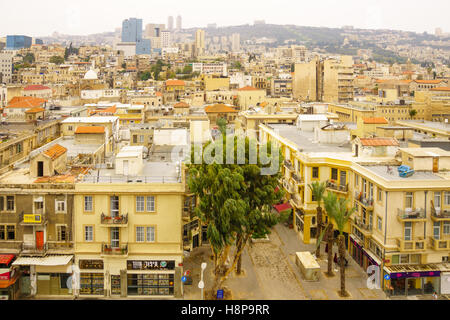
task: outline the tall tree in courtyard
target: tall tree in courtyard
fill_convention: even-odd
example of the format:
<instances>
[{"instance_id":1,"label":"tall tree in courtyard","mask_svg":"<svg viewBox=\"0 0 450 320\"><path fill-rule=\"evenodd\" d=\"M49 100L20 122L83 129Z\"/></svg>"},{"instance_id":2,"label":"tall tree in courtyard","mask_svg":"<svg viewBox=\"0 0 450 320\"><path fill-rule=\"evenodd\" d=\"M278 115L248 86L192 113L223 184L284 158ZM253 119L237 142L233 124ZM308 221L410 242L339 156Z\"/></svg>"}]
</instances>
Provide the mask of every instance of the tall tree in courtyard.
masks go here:
<instances>
[{"instance_id":1,"label":"tall tree in courtyard","mask_svg":"<svg viewBox=\"0 0 450 320\"><path fill-rule=\"evenodd\" d=\"M273 204L278 203L283 196L282 192L275 192L280 174L278 169L274 175L261 175L262 168L267 167L265 160L258 155L256 141L226 135L223 131L221 136L214 142L210 142L201 148L204 156L199 163L198 155L194 150L191 155L191 163L189 167L189 173L188 184L191 191L197 194L199 202L195 212L202 223L207 225L207 237L209 241L214 259L214 268L215 278L212 290L214 291L221 287L231 272L238 266L243 251L253 235L264 235L270 233L270 228L278 222L280 217L273 214L271 210ZM282 159L281 154L278 150L278 157L273 157L279 162L275 164L280 168ZM225 264L229 255L233 258L231 264ZM267 148L269 158L272 151L269 144ZM205 161L208 154L215 161ZM256 164L249 160L256 154ZM233 162L226 157L233 154ZM230 253L234 247L234 254ZM238 157L242 161L237 161Z\"/></svg>"},{"instance_id":2,"label":"tall tree in courtyard","mask_svg":"<svg viewBox=\"0 0 450 320\"><path fill-rule=\"evenodd\" d=\"M322 221L323 219L321 203L324 196L325 191L326 187L326 183L324 182L320 182L316 181L308 185L312 193L313 197L317 203L317 209L316 207L317 217L317 232L318 238L320 234L321 234L323 222ZM319 258L320 256L320 243L317 247L316 252L316 257Z\"/></svg>"},{"instance_id":3,"label":"tall tree in courtyard","mask_svg":"<svg viewBox=\"0 0 450 320\"><path fill-rule=\"evenodd\" d=\"M334 220L335 223L339 232L338 241L339 260L340 272L340 280L341 284L340 295L344 297L348 296L345 285L345 255L346 249L345 242L344 229L355 209L355 208L348 209L349 199L337 198L336 194L329 191L327 195L324 199L324 205L327 213L330 219Z\"/></svg>"}]
</instances>

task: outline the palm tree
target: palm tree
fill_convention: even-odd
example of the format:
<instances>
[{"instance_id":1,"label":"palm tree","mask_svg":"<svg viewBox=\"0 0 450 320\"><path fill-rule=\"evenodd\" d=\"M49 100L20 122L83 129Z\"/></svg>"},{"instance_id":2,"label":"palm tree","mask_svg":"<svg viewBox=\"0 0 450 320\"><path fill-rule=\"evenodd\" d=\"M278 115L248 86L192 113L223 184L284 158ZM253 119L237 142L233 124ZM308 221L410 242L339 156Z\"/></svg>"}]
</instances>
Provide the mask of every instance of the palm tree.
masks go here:
<instances>
[{"instance_id":1,"label":"palm tree","mask_svg":"<svg viewBox=\"0 0 450 320\"><path fill-rule=\"evenodd\" d=\"M321 202L324 196L325 191L326 187L326 183L324 182L320 182L316 181L308 185L311 190L312 194L318 205L316 210L317 212L317 236L321 235L322 221L322 213ZM320 241L318 241L318 245L316 249L316 257L320 259Z\"/></svg>"},{"instance_id":2,"label":"palm tree","mask_svg":"<svg viewBox=\"0 0 450 320\"><path fill-rule=\"evenodd\" d=\"M341 286L340 295L344 297L349 296L345 288L345 250L346 252L345 242L344 229L355 209L355 208L348 209L348 204L349 200L341 198L339 200L336 195L336 194L329 192L325 198L324 196L324 205L328 215L332 219L333 219L339 231L338 242Z\"/></svg>"}]
</instances>

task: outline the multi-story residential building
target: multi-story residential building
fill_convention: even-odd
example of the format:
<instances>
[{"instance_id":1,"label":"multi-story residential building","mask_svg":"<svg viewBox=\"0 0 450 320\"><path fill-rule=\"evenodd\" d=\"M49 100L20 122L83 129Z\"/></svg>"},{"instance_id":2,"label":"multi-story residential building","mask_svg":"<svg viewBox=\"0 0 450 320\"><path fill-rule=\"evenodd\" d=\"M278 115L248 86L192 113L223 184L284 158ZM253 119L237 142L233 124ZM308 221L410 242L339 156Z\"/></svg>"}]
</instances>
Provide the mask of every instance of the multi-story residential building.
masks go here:
<instances>
[{"instance_id":1,"label":"multi-story residential building","mask_svg":"<svg viewBox=\"0 0 450 320\"><path fill-rule=\"evenodd\" d=\"M196 56L200 56L204 54L205 52L205 31L200 29L198 29L195 34L195 54Z\"/></svg>"},{"instance_id":2,"label":"multi-story residential building","mask_svg":"<svg viewBox=\"0 0 450 320\"><path fill-rule=\"evenodd\" d=\"M349 200L351 206L356 208L356 212L344 230L349 253L364 270L369 265L379 266L381 270L380 281L383 289L395 295L431 294L440 290L443 281L447 281L446 272L450 271L449 259L450 249L449 240L450 232L447 215L450 203L450 190L449 177L445 169L450 159L450 152L437 148L398 148L398 142L393 138L357 138L351 146L349 139L349 131L338 125L324 126L318 122L312 131L307 131L308 125L301 125L299 131L295 126L283 125L260 125L259 137L262 142L271 141L281 147L285 160L282 170L283 177L280 183L287 192L287 198L293 210L293 224L301 239L307 243L317 238L316 203L307 185L314 181L326 181L327 191ZM415 171L410 177L400 177L398 169L399 165L407 165ZM398 151L401 155L401 160L394 158ZM306 137L315 136L314 140Z\"/></svg>"},{"instance_id":3,"label":"multi-story residential building","mask_svg":"<svg viewBox=\"0 0 450 320\"><path fill-rule=\"evenodd\" d=\"M342 56L338 58L330 58L322 61L317 57L306 63L296 64L295 68L294 97L308 101L319 101L328 102L345 103L353 100L353 91L354 93L353 80L354 76L353 71L353 60L351 56Z\"/></svg>"},{"instance_id":4,"label":"multi-story residential building","mask_svg":"<svg viewBox=\"0 0 450 320\"><path fill-rule=\"evenodd\" d=\"M4 84L9 83L11 82L12 78L13 69L12 54L8 53L0 52L0 84Z\"/></svg>"},{"instance_id":5,"label":"multi-story residential building","mask_svg":"<svg viewBox=\"0 0 450 320\"><path fill-rule=\"evenodd\" d=\"M194 72L198 72L201 74L210 74L222 76L226 77L228 75L227 72L227 63L192 63L192 71Z\"/></svg>"},{"instance_id":6,"label":"multi-story residential building","mask_svg":"<svg viewBox=\"0 0 450 320\"><path fill-rule=\"evenodd\" d=\"M172 44L171 33L171 31L167 30L163 30L162 32L161 30L161 35L160 40L161 44L161 48L171 48Z\"/></svg>"}]
</instances>

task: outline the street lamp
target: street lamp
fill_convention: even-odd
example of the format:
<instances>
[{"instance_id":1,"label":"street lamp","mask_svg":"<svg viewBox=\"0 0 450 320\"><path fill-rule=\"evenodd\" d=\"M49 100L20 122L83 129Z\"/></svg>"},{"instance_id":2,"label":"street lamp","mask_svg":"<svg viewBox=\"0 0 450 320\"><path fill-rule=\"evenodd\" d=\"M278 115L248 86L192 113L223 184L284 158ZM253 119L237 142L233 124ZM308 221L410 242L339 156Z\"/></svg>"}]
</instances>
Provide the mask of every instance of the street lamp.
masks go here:
<instances>
[{"instance_id":1,"label":"street lamp","mask_svg":"<svg viewBox=\"0 0 450 320\"><path fill-rule=\"evenodd\" d=\"M201 290L201 300L204 300L204 290L203 290L204 288L203 273L206 268L207 265L204 261L201 265L201 279L198 285L198 286Z\"/></svg>"}]
</instances>

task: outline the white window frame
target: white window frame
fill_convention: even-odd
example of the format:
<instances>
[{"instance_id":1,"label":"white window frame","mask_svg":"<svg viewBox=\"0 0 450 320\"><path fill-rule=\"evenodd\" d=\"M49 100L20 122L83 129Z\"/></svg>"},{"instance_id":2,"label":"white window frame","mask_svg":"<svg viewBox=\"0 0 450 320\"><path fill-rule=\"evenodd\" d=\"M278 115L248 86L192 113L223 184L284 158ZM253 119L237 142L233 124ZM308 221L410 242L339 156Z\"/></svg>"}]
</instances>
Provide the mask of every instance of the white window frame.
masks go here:
<instances>
[{"instance_id":1,"label":"white window frame","mask_svg":"<svg viewBox=\"0 0 450 320\"><path fill-rule=\"evenodd\" d=\"M450 235L450 221L444 221L443 224L443 235Z\"/></svg>"},{"instance_id":2,"label":"white window frame","mask_svg":"<svg viewBox=\"0 0 450 320\"><path fill-rule=\"evenodd\" d=\"M441 208L442 199L442 195L441 192L434 192L434 204L435 208ZM437 202L436 199L439 199Z\"/></svg>"},{"instance_id":3,"label":"white window frame","mask_svg":"<svg viewBox=\"0 0 450 320\"><path fill-rule=\"evenodd\" d=\"M57 226L56 224L56 229L57 241L59 242L68 241L68 230L67 225L63 224L58 224ZM65 229L65 240L61 239L61 228L64 227Z\"/></svg>"},{"instance_id":4,"label":"white window frame","mask_svg":"<svg viewBox=\"0 0 450 320\"><path fill-rule=\"evenodd\" d=\"M145 242L145 227L141 226L137 226L136 229L136 242L140 243Z\"/></svg>"},{"instance_id":5,"label":"white window frame","mask_svg":"<svg viewBox=\"0 0 450 320\"><path fill-rule=\"evenodd\" d=\"M445 191L444 194L444 204L448 206L449 204L450 206L450 193L449 191Z\"/></svg>"},{"instance_id":6,"label":"white window frame","mask_svg":"<svg viewBox=\"0 0 450 320\"><path fill-rule=\"evenodd\" d=\"M85 226L84 229L84 238L85 242L93 242L94 236L94 230L93 226Z\"/></svg>"},{"instance_id":7,"label":"white window frame","mask_svg":"<svg viewBox=\"0 0 450 320\"><path fill-rule=\"evenodd\" d=\"M66 200L59 200L55 199L55 212L58 213L64 213L68 212L66 211L67 207L66 204ZM63 206L63 210L60 210L59 206L62 204Z\"/></svg>"},{"instance_id":8,"label":"white window frame","mask_svg":"<svg viewBox=\"0 0 450 320\"><path fill-rule=\"evenodd\" d=\"M145 231L146 231L145 237L146 235L146 241L149 242L155 242L155 227L153 226L148 226Z\"/></svg>"},{"instance_id":9,"label":"white window frame","mask_svg":"<svg viewBox=\"0 0 450 320\"><path fill-rule=\"evenodd\" d=\"M92 212L93 210L93 196L84 196L84 211L87 212ZM86 204L90 204L90 210L88 207L88 210ZM90 201L86 201L88 197L89 199L90 197Z\"/></svg>"},{"instance_id":10,"label":"white window frame","mask_svg":"<svg viewBox=\"0 0 450 320\"><path fill-rule=\"evenodd\" d=\"M145 197L143 196L136 196L136 212L144 212L145 210Z\"/></svg>"},{"instance_id":11,"label":"white window frame","mask_svg":"<svg viewBox=\"0 0 450 320\"><path fill-rule=\"evenodd\" d=\"M414 205L414 193L412 192L406 192L405 195L405 210L406 208L410 208L412 209ZM408 202L410 198L410 206L408 206Z\"/></svg>"},{"instance_id":12,"label":"white window frame","mask_svg":"<svg viewBox=\"0 0 450 320\"><path fill-rule=\"evenodd\" d=\"M146 211L149 212L155 212L155 196L147 196L146 199Z\"/></svg>"},{"instance_id":13,"label":"white window frame","mask_svg":"<svg viewBox=\"0 0 450 320\"><path fill-rule=\"evenodd\" d=\"M405 222L404 229L404 240L407 241L411 241L412 239L412 222ZM407 232L408 231L410 232Z\"/></svg>"}]
</instances>

